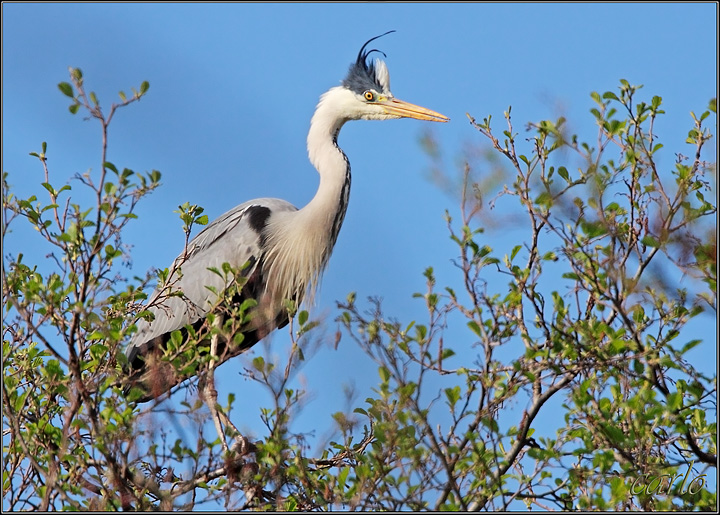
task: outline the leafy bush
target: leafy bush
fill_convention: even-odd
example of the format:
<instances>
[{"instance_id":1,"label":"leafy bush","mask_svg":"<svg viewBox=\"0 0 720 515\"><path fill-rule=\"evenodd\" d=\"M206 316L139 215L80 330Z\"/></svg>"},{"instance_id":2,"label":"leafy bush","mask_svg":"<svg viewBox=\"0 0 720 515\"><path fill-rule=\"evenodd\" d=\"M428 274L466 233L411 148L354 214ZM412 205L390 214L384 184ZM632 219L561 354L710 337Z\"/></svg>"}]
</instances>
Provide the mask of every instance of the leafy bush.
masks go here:
<instances>
[{"instance_id":1,"label":"leafy bush","mask_svg":"<svg viewBox=\"0 0 720 515\"><path fill-rule=\"evenodd\" d=\"M530 124L527 142L519 142L508 111L501 137L491 127L491 118L471 122L505 164L493 183L476 180L468 164L462 180L459 221L446 216L449 233L458 250L454 260L457 284L439 288L432 267L425 271L426 290L413 296L423 304L424 320L401 322L386 314L379 299L363 305L351 294L339 307L346 334L378 365L379 382L372 395L350 413L327 414L340 436L320 458L305 457L305 436L291 432L289 423L301 407L305 393L290 386L292 372L311 349L317 323L301 310L291 324L292 349L284 364L256 357L244 374L270 393L274 404L261 410L266 432L262 442L249 442L230 421L235 397L217 405L226 426L214 434L208 410L188 396L176 406L158 402L141 411L122 393L123 347L135 328L150 277L128 280L119 264L130 257L121 237L139 201L159 186L160 172L137 173L107 160L108 127L118 109L140 100L149 91L147 81L104 113L94 93L87 93L80 69L70 69L71 83L60 83L60 91L71 99L70 112L84 112L101 125L101 166L60 187L49 168L45 143L34 153L45 176L36 196L17 199L3 173L3 242L11 228L40 236L51 259L5 252L3 259L3 502L6 509L190 509L224 504L225 508L394 510L409 509L466 510L515 509L523 506L547 509L714 509L717 495L706 480L700 488L683 490L677 479L687 470L694 478L716 473L716 375L709 376L696 351L714 342L687 336L689 324L716 310L715 164L704 161L706 142L713 136L704 125L716 106L693 118L687 141L691 156L677 155L671 176L656 163L663 146L653 132L655 120L663 114L661 97L639 102L638 88L622 80L618 93L591 94L598 139L592 145L567 132L563 119ZM489 222L486 197L493 194L523 220L505 225L519 233L522 242L504 254L491 247L484 222ZM184 203L179 210L187 240L193 225L207 222L201 208ZM173 270L158 271L160 285L170 282ZM168 422L182 419L188 431L175 431Z\"/></svg>"}]
</instances>

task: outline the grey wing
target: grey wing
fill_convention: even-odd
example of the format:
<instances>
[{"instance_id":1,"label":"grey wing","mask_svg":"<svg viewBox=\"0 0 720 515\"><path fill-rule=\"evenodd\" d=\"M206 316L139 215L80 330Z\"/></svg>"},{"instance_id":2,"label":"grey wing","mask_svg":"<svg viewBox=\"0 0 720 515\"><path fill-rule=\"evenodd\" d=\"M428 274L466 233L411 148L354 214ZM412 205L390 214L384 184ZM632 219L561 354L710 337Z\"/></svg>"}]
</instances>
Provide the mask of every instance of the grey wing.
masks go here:
<instances>
[{"instance_id":1,"label":"grey wing","mask_svg":"<svg viewBox=\"0 0 720 515\"><path fill-rule=\"evenodd\" d=\"M211 223L189 243L187 255L180 255L172 267L180 270L175 272L176 282L170 281L174 290L182 291L183 297L173 296L157 301L162 292L159 287L148 300L148 310L154 314L154 320L149 322L141 319L136 323L138 330L126 350L126 355L132 364L138 355L145 355L160 337L205 317L208 313L225 285L222 277L208 268L222 269L223 262L237 268L249 263L244 272L249 276L261 258L263 240L262 231L267 219L273 212L298 210L291 204L281 199L256 199L242 204L227 212Z\"/></svg>"}]
</instances>

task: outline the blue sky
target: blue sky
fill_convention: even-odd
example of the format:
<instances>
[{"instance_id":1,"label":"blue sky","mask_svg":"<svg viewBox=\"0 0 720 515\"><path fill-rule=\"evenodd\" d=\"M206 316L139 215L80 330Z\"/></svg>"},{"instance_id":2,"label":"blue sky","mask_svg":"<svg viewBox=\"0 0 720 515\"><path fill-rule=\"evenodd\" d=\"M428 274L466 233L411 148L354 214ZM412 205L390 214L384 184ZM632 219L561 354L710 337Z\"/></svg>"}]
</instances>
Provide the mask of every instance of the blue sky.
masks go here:
<instances>
[{"instance_id":1,"label":"blue sky","mask_svg":"<svg viewBox=\"0 0 720 515\"><path fill-rule=\"evenodd\" d=\"M163 173L163 186L138 208L139 219L124 237L133 247L133 274L143 275L148 268L168 266L182 248L183 236L175 210L183 201L204 206L211 220L241 202L258 197L280 197L301 207L314 196L318 176L306 158L305 140L310 118L320 94L339 83L365 40L392 29L398 31L374 43L386 53L393 93L399 98L431 108L452 118L447 125L411 120L351 123L344 127L339 142L352 163L353 186L348 214L312 313L328 316L327 334L335 333L336 301L357 290L359 300L371 295L383 296L388 313L408 322L423 312L410 293L424 290L423 269L434 266L441 285L453 279L450 261L457 253L449 240L443 217L445 209L457 214L457 203L428 180L429 162L418 143L423 131L430 130L440 143L447 170L455 170L466 148L483 141L467 122L466 111L479 119L492 113L497 129L509 104L520 133L527 122L564 115L572 128L589 137L594 130L589 92L615 90L621 78L644 86L643 96L662 95L667 114L656 128L667 149L665 166L668 171L690 127L689 111L701 112L717 91L717 6L713 3L614 4L437 4L4 4L3 8L3 169L20 195L36 190L43 177L36 161L27 155L47 140L54 185L99 164L99 126L68 114L66 100L55 85L68 79L68 66L82 68L88 86L105 106L118 99L117 92L150 81L150 92L140 103L120 111L111 125L109 157L116 165L142 171L157 169ZM312 421L344 408L340 384L355 383L360 391L358 406L377 379L376 369L346 337L336 352L328 345L302 371L315 400L306 409ZM237 384L238 365L226 364L220 379L220 392L245 390L239 396L257 397L250 383ZM4 253L33 248L33 242L13 234ZM262 432L256 409L240 425ZM508 249L520 242L494 235L493 246ZM279 334L273 342L284 346L288 337Z\"/></svg>"}]
</instances>

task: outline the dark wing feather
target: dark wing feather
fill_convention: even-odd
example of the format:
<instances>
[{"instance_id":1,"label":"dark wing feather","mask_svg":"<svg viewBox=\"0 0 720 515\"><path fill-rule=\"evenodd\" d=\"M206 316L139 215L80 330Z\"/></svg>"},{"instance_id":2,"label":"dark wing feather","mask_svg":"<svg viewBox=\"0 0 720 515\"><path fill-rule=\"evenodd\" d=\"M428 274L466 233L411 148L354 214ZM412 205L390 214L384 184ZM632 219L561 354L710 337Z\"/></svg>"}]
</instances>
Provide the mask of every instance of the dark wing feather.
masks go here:
<instances>
[{"instance_id":1,"label":"dark wing feather","mask_svg":"<svg viewBox=\"0 0 720 515\"><path fill-rule=\"evenodd\" d=\"M140 382L149 382L141 376L147 373L145 359L167 341L171 332L203 321L217 300L225 285L224 278L208 269L222 270L222 264L227 263L236 269L248 264L243 271L246 277L257 279L261 271L264 240L263 231L266 219L274 212L298 210L294 206L280 199L257 199L240 205L222 215L211 223L189 243L187 255L178 256L173 266L179 270L179 279L173 283L173 289L184 292L182 297L172 296L158 301L161 290L157 289L148 301L148 310L154 314L153 321L137 320L137 330L125 352L131 367L131 378L140 378ZM178 383L174 381L160 392L154 391L145 400L150 400Z\"/></svg>"}]
</instances>

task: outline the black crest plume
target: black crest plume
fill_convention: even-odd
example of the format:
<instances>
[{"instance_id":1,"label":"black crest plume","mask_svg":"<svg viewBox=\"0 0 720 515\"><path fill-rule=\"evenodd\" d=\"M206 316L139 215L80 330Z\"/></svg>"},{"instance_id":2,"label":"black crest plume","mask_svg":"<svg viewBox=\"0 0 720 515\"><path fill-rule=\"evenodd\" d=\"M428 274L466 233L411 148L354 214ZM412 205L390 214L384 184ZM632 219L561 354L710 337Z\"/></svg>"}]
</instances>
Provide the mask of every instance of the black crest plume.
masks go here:
<instances>
[{"instance_id":1,"label":"black crest plume","mask_svg":"<svg viewBox=\"0 0 720 515\"><path fill-rule=\"evenodd\" d=\"M368 44L377 39L391 33L396 31L392 30L378 36L372 38L365 43L360 50L357 59L355 63L351 64L347 77L343 81L342 85L357 93L361 93L369 89L374 89L378 91L383 91L383 85L378 82L374 62L368 62L368 56L374 52L379 52L385 57L385 53L377 49L366 50Z\"/></svg>"}]
</instances>

